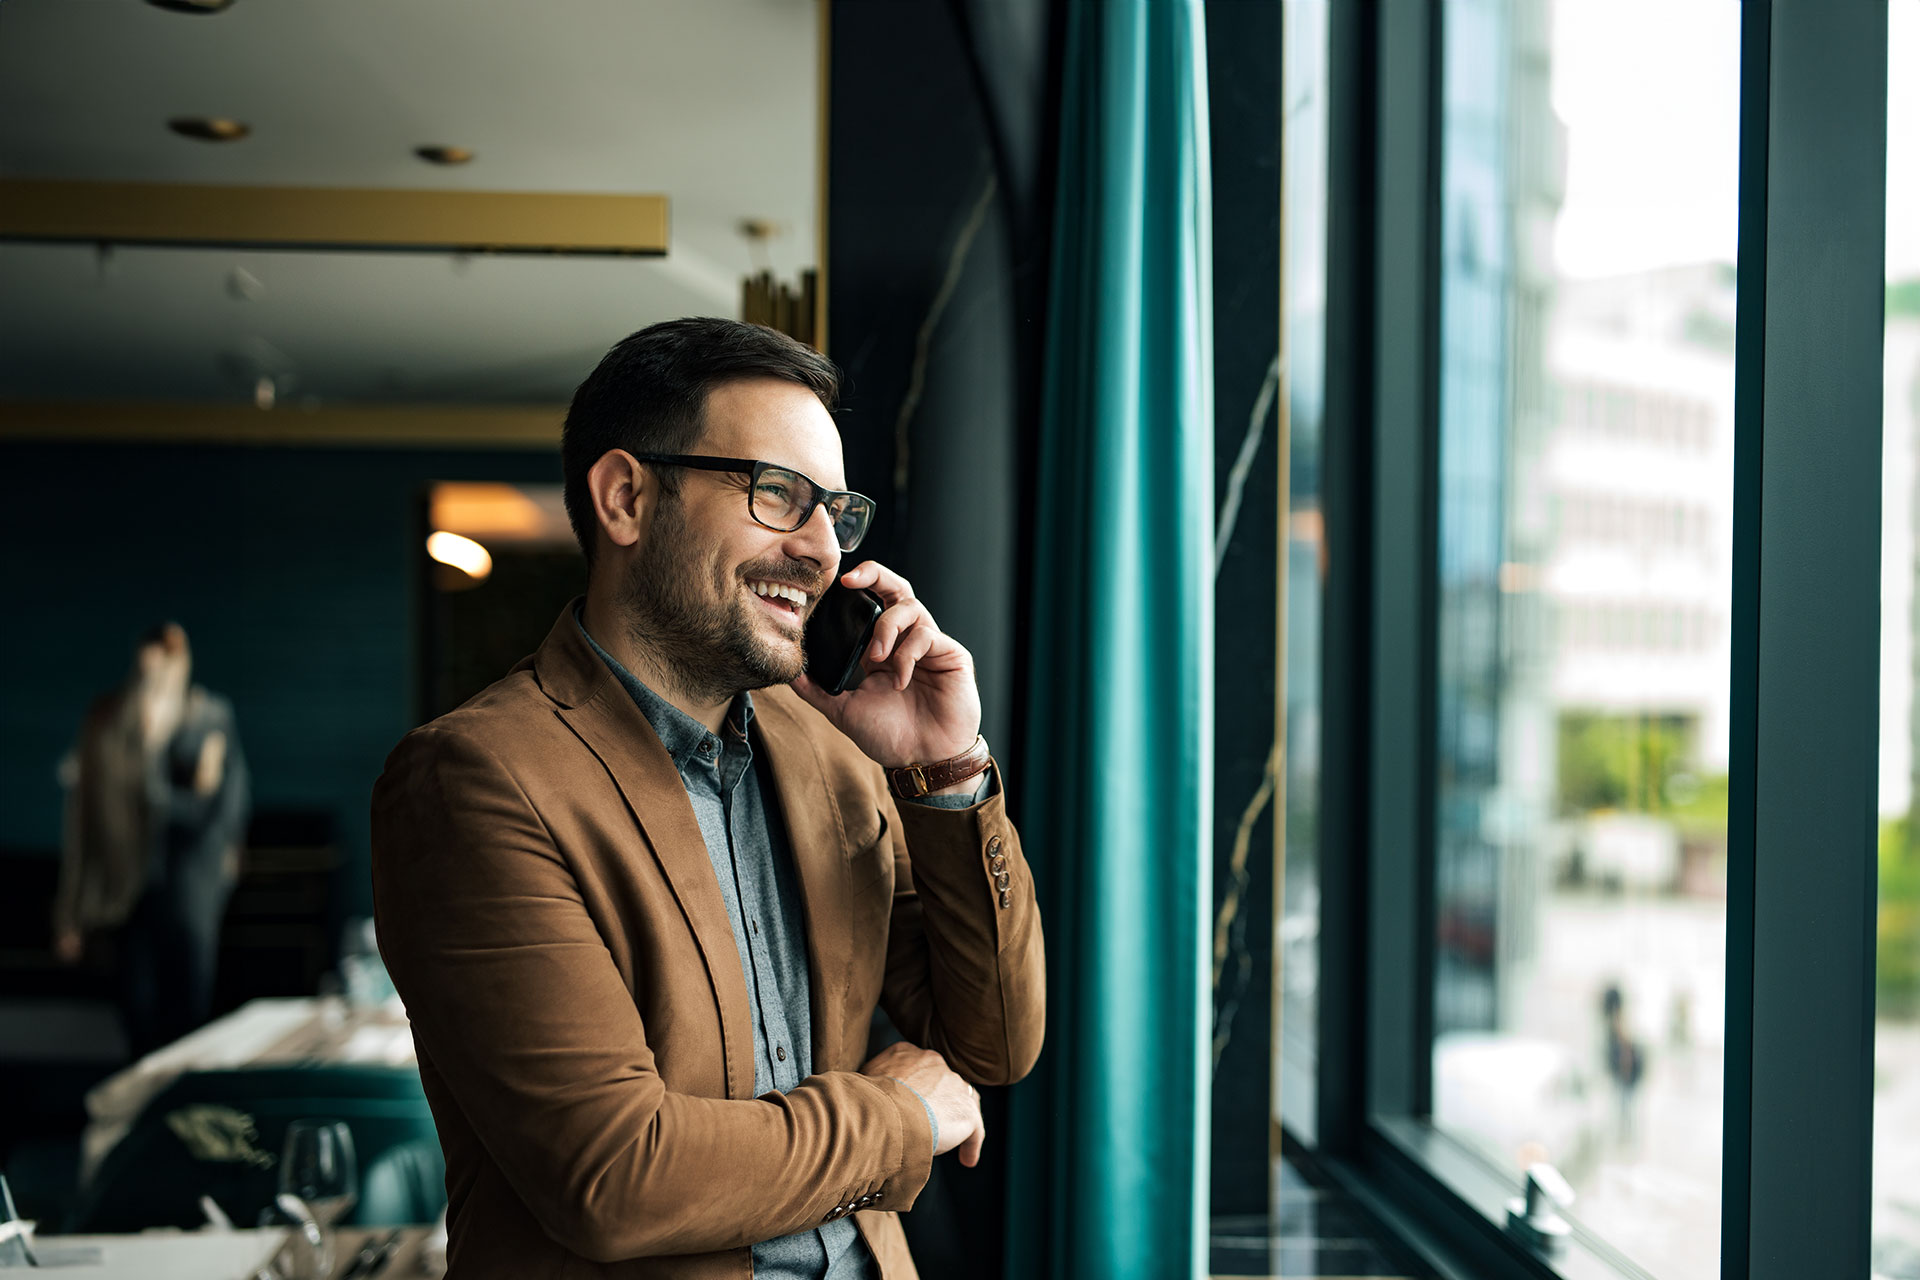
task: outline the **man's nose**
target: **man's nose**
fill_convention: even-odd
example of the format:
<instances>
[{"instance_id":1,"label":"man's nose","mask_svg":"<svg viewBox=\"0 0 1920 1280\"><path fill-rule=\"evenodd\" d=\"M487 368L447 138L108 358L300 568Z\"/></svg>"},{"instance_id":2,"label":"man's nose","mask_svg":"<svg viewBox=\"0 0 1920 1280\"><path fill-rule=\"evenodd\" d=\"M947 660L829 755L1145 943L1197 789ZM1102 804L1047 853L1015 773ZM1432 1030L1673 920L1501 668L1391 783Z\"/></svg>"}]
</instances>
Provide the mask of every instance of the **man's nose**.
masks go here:
<instances>
[{"instance_id":1,"label":"man's nose","mask_svg":"<svg viewBox=\"0 0 1920 1280\"><path fill-rule=\"evenodd\" d=\"M801 526L789 535L789 550L798 557L812 560L831 572L837 568L841 554L837 536L825 505L816 505Z\"/></svg>"}]
</instances>

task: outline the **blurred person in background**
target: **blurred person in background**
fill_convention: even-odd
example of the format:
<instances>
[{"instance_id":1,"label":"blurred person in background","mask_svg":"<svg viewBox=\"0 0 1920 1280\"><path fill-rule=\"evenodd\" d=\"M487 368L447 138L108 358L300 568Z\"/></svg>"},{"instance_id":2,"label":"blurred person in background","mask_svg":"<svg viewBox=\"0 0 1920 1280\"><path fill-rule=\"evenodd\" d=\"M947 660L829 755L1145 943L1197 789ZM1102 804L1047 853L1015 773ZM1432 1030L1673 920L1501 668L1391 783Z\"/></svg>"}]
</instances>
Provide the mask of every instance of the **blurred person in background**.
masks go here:
<instances>
[{"instance_id":1,"label":"blurred person in background","mask_svg":"<svg viewBox=\"0 0 1920 1280\"><path fill-rule=\"evenodd\" d=\"M111 936L124 1027L137 1057L203 1024L211 1006L220 923L237 874L249 803L248 778L229 701L191 681L191 655L185 630L171 621L152 629L138 642L132 671L124 684L97 699L87 713L75 748L62 769L68 785L61 868L53 921L54 952L62 962L78 963L90 939Z\"/></svg>"},{"instance_id":2,"label":"blurred person in background","mask_svg":"<svg viewBox=\"0 0 1920 1280\"><path fill-rule=\"evenodd\" d=\"M1602 993L1601 1008L1603 1027L1605 1067L1615 1089L1617 1136L1623 1146L1633 1145L1637 1135L1635 1116L1637 1091L1645 1071L1645 1054L1642 1044L1632 1031L1627 1017L1624 993L1618 984L1608 984Z\"/></svg>"}]
</instances>

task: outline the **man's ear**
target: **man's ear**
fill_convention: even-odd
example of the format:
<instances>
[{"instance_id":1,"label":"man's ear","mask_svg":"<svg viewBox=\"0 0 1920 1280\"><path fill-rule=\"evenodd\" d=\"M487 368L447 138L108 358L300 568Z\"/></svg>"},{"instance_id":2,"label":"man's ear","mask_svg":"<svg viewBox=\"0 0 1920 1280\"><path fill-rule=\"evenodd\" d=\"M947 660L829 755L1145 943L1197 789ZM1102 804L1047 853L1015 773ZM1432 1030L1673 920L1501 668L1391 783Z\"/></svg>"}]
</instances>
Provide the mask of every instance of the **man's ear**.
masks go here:
<instances>
[{"instance_id":1,"label":"man's ear","mask_svg":"<svg viewBox=\"0 0 1920 1280\"><path fill-rule=\"evenodd\" d=\"M615 449L603 454L588 471L587 483L592 509L602 534L616 547L632 547L639 541L659 501L660 491L658 477L626 451Z\"/></svg>"}]
</instances>

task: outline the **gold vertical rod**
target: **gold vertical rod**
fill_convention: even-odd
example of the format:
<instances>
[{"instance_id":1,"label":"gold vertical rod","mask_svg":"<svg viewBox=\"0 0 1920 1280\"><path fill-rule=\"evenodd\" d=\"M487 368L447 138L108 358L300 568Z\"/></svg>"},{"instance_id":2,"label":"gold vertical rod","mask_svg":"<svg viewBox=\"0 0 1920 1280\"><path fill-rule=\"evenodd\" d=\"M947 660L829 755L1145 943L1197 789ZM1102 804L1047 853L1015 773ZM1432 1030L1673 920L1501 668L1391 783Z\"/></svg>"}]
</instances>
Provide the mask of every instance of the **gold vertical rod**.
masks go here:
<instances>
[{"instance_id":1,"label":"gold vertical rod","mask_svg":"<svg viewBox=\"0 0 1920 1280\"><path fill-rule=\"evenodd\" d=\"M1286 271L1288 198L1286 184L1286 137L1283 125L1278 181L1277 361L1279 374L1275 385L1277 509L1275 585L1275 687L1273 761L1273 898L1272 909L1273 943L1270 1076L1270 1158L1280 1158L1284 1062L1284 952L1279 943L1286 904L1287 830L1288 805L1287 674L1288 575L1291 535L1290 454L1290 373L1287 343Z\"/></svg>"},{"instance_id":2,"label":"gold vertical rod","mask_svg":"<svg viewBox=\"0 0 1920 1280\"><path fill-rule=\"evenodd\" d=\"M818 281L813 300L814 311L812 345L824 354L828 346L828 193L831 68L831 0L816 0L818 18L817 81L817 122L815 223Z\"/></svg>"}]
</instances>

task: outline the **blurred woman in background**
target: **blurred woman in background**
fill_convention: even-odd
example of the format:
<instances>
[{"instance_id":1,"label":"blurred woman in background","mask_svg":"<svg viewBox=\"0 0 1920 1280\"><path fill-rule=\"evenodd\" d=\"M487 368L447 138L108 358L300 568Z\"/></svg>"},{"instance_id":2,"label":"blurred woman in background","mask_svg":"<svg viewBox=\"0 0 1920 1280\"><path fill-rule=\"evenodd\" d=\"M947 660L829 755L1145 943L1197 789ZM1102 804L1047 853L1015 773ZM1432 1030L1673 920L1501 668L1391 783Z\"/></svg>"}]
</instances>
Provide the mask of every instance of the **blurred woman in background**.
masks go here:
<instances>
[{"instance_id":1,"label":"blurred woman in background","mask_svg":"<svg viewBox=\"0 0 1920 1280\"><path fill-rule=\"evenodd\" d=\"M211 1007L220 922L237 874L249 803L248 780L229 700L191 682L191 654L183 627L165 622L140 639L129 679L90 707L66 772L68 787L62 865L53 921L55 954L65 963L77 963L90 937L113 933L120 1008L133 1053L138 1057L204 1023Z\"/></svg>"}]
</instances>

